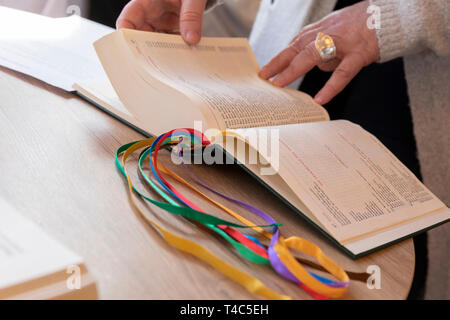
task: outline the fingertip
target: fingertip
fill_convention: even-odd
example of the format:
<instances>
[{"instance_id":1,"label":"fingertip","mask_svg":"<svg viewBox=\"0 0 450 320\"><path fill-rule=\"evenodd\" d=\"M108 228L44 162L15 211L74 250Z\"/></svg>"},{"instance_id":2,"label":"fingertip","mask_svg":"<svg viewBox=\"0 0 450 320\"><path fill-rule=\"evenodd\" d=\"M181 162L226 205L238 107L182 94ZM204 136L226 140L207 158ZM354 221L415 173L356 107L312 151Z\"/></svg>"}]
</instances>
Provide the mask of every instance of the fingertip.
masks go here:
<instances>
[{"instance_id":1,"label":"fingertip","mask_svg":"<svg viewBox=\"0 0 450 320\"><path fill-rule=\"evenodd\" d=\"M191 45L195 45L199 43L201 38L201 36L197 31L189 30L183 34L183 37L187 44Z\"/></svg>"},{"instance_id":2,"label":"fingertip","mask_svg":"<svg viewBox=\"0 0 450 320\"><path fill-rule=\"evenodd\" d=\"M324 104L323 99L321 97L317 97L317 95L314 99L314 100L317 104L322 105Z\"/></svg>"},{"instance_id":3,"label":"fingertip","mask_svg":"<svg viewBox=\"0 0 450 320\"><path fill-rule=\"evenodd\" d=\"M269 76L267 70L264 68L263 68L258 72L258 76L263 79L266 80L270 77Z\"/></svg>"},{"instance_id":4,"label":"fingertip","mask_svg":"<svg viewBox=\"0 0 450 320\"><path fill-rule=\"evenodd\" d=\"M118 19L116 23L116 29L137 29L135 25L130 21L125 19Z\"/></svg>"},{"instance_id":5,"label":"fingertip","mask_svg":"<svg viewBox=\"0 0 450 320\"><path fill-rule=\"evenodd\" d=\"M281 80L278 76L277 78L275 78L272 82L273 85L279 87L284 87L282 79Z\"/></svg>"},{"instance_id":6,"label":"fingertip","mask_svg":"<svg viewBox=\"0 0 450 320\"><path fill-rule=\"evenodd\" d=\"M324 105L329 102L329 97L328 99L322 91L322 90L314 97L314 101L320 105Z\"/></svg>"}]
</instances>

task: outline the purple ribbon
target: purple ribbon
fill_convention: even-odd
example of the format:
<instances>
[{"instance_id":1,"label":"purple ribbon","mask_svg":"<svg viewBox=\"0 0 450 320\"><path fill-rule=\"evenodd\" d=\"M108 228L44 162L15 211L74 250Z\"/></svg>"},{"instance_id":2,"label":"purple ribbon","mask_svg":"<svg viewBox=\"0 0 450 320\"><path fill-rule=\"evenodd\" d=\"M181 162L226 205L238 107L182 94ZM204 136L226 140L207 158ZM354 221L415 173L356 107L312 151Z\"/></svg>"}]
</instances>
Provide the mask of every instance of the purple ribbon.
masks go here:
<instances>
[{"instance_id":1,"label":"purple ribbon","mask_svg":"<svg viewBox=\"0 0 450 320\"><path fill-rule=\"evenodd\" d=\"M181 154L181 147L178 154L185 169L196 182L205 188L216 194L249 210L266 220L269 224L273 224L277 223L272 217L261 210L249 204L226 195L214 189L202 181L187 167ZM275 226L273 230L273 235L269 245L268 252L270 263L277 273L289 280L295 283L301 284L301 281L297 279L279 258L274 246L279 241L279 228ZM349 282L339 282L321 277L313 273L308 272L313 276L320 281L331 287L338 288L343 288L348 286Z\"/></svg>"}]
</instances>

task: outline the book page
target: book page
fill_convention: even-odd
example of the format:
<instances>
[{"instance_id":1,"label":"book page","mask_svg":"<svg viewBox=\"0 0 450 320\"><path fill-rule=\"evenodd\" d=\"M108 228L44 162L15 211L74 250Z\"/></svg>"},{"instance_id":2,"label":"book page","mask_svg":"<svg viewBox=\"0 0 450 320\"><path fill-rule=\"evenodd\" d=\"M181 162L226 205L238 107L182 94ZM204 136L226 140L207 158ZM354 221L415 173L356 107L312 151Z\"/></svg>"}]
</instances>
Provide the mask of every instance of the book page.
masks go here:
<instances>
[{"instance_id":1,"label":"book page","mask_svg":"<svg viewBox=\"0 0 450 320\"><path fill-rule=\"evenodd\" d=\"M291 125L269 128L273 130L279 130L279 174L331 235L343 244L386 229L445 208L444 204L435 196L385 147L372 135L359 126L343 120L318 123L310 123L302 125ZM248 135L245 130L236 130L242 137ZM270 151L273 158L274 148Z\"/></svg>"},{"instance_id":2,"label":"book page","mask_svg":"<svg viewBox=\"0 0 450 320\"><path fill-rule=\"evenodd\" d=\"M215 119L215 129L258 127L308 122L329 121L328 113L309 96L295 90L278 88L261 79L257 75L259 68L247 39L237 38L203 38L197 46L187 46L180 36L127 30L121 30L127 44L133 52L136 61L139 61L142 78L149 76L178 90L190 98L201 110L206 119Z\"/></svg>"},{"instance_id":3,"label":"book page","mask_svg":"<svg viewBox=\"0 0 450 320\"><path fill-rule=\"evenodd\" d=\"M124 106L128 112L122 112L118 115L123 119L126 114L127 121L137 126L141 129L153 135L158 135L176 128L192 127L196 120L206 124L211 122L215 123L213 119L205 119L200 110L190 98L176 89L165 84L146 71L144 65L135 57L122 36L122 32L114 32L93 43L94 47L113 88L121 102L120 107ZM88 97L106 109L113 110L117 107L109 108L110 102L115 100L115 96L105 86L101 89L98 85L94 90L90 90L92 86L84 82L78 83L74 86ZM93 94L97 99L91 98Z\"/></svg>"}]
</instances>

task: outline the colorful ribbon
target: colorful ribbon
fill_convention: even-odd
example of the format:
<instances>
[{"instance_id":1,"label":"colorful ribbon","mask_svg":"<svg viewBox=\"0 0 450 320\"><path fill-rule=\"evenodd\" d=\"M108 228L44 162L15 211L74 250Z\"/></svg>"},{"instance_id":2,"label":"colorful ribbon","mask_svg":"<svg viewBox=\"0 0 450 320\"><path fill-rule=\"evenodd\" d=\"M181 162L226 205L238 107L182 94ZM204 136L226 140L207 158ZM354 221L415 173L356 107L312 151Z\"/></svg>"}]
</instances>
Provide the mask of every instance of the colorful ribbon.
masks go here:
<instances>
[{"instance_id":1,"label":"colorful ribbon","mask_svg":"<svg viewBox=\"0 0 450 320\"><path fill-rule=\"evenodd\" d=\"M234 267L225 261L217 257L204 247L190 240L179 236L166 230L155 222L150 219L139 206L134 195L133 191L151 203L171 213L176 214L183 213L187 215L193 210L189 208L184 208L168 203L159 202L144 196L138 189L134 187L132 181L127 172L126 167L126 161L131 154L140 149L150 146L156 138L151 138L144 140L130 143L119 148L116 154L116 164L119 170L127 180L129 194L132 201L133 205L139 213L149 224L155 228L167 243L182 251L193 255L204 261L226 276L240 284L251 293L267 299L286 300L291 299L290 297L278 294L265 286L260 280ZM122 161L119 161L119 157L122 153ZM236 249L239 251L238 246Z\"/></svg>"},{"instance_id":2,"label":"colorful ribbon","mask_svg":"<svg viewBox=\"0 0 450 320\"><path fill-rule=\"evenodd\" d=\"M271 263L275 270L281 275L287 279L300 284L304 289L313 294L314 298L325 298L325 296L338 297L342 295L349 283L348 275L342 269L330 259L324 255L318 247L304 239L293 237L289 239L290 246L294 249L308 253L318 259L323 265L327 271L343 281L337 282L324 278L312 273L306 273L306 271L293 257L286 248L285 240L280 238L278 228L274 228L274 235L271 239L271 243L268 251ZM150 162L153 173L160 184L174 196L187 205L197 209L198 207L193 204L185 198L162 177L158 171L157 155L163 139L175 134L184 134L184 132L171 131L159 137L150 148L150 152L154 150L154 160ZM230 198L206 185L194 176L196 181L211 191L230 201L234 202L264 218L268 222L274 224L275 222L270 216L258 209L243 202ZM299 279L306 279L309 286L302 283ZM280 260L276 251L284 253L281 254L283 262ZM190 130L191 139L195 132ZM204 137L197 137L200 141ZM279 239L283 246L278 244ZM309 285L315 289L312 291ZM191 176L194 174L189 171Z\"/></svg>"},{"instance_id":3,"label":"colorful ribbon","mask_svg":"<svg viewBox=\"0 0 450 320\"><path fill-rule=\"evenodd\" d=\"M181 152L181 147L185 145L184 141L186 137L197 146L205 146L209 144L202 134L191 129L182 129L171 131L158 137L126 145L119 149L118 155L125 151L122 166L116 157L116 163L130 184L130 189L138 193L141 197L167 211L201 223L224 238L245 258L253 262L263 264L270 264L278 274L291 281L297 283L312 296L317 299L338 298L344 294L349 284L349 279L345 271L329 258L314 244L302 238L294 237L284 239L281 235L276 221L266 213L244 202L227 196L210 187L195 176L184 163ZM204 194L173 172L169 170L157 161L158 153L162 148L166 148L175 144L180 148L178 155L182 161L183 165L192 178L203 187L229 201L233 202L263 218L269 224L260 226L254 224ZM187 186L221 209L240 221L245 225L232 223L205 213L202 209L185 197L162 176L159 169L173 178ZM165 199L167 203L158 202L145 196L133 187L131 180L124 169L126 157L136 150L150 146L139 158L139 169L146 182L161 196ZM288 248L300 251L316 258L321 266L341 281L334 281L305 270L291 253ZM253 229L271 241L267 249L261 244L257 238L247 235L233 229L234 228L246 228ZM150 167L155 178L166 192L162 191L158 186L149 179L142 168L142 164L147 156L150 160ZM266 231L261 227L273 227L273 234ZM287 297L271 292L283 299ZM238 281L230 275L226 274L231 278ZM260 283L256 278L251 279ZM247 284L237 281L245 286ZM145 216L139 207L141 214Z\"/></svg>"}]
</instances>

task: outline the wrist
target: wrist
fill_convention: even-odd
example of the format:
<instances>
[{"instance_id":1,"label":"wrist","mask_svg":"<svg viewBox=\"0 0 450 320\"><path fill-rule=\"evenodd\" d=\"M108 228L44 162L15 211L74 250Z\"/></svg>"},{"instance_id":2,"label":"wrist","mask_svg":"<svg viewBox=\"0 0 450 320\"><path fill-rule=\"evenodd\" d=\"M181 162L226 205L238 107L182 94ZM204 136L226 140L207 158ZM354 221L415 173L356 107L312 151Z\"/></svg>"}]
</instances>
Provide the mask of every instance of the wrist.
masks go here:
<instances>
[{"instance_id":1,"label":"wrist","mask_svg":"<svg viewBox=\"0 0 450 320\"><path fill-rule=\"evenodd\" d=\"M374 5L378 11L380 20L379 26L376 30L379 45L380 57L380 62L385 62L403 56L414 53L421 50L423 45L423 39L421 38L423 26L419 11L414 10L408 1L403 2L399 0L370 0L371 5Z\"/></svg>"}]
</instances>

